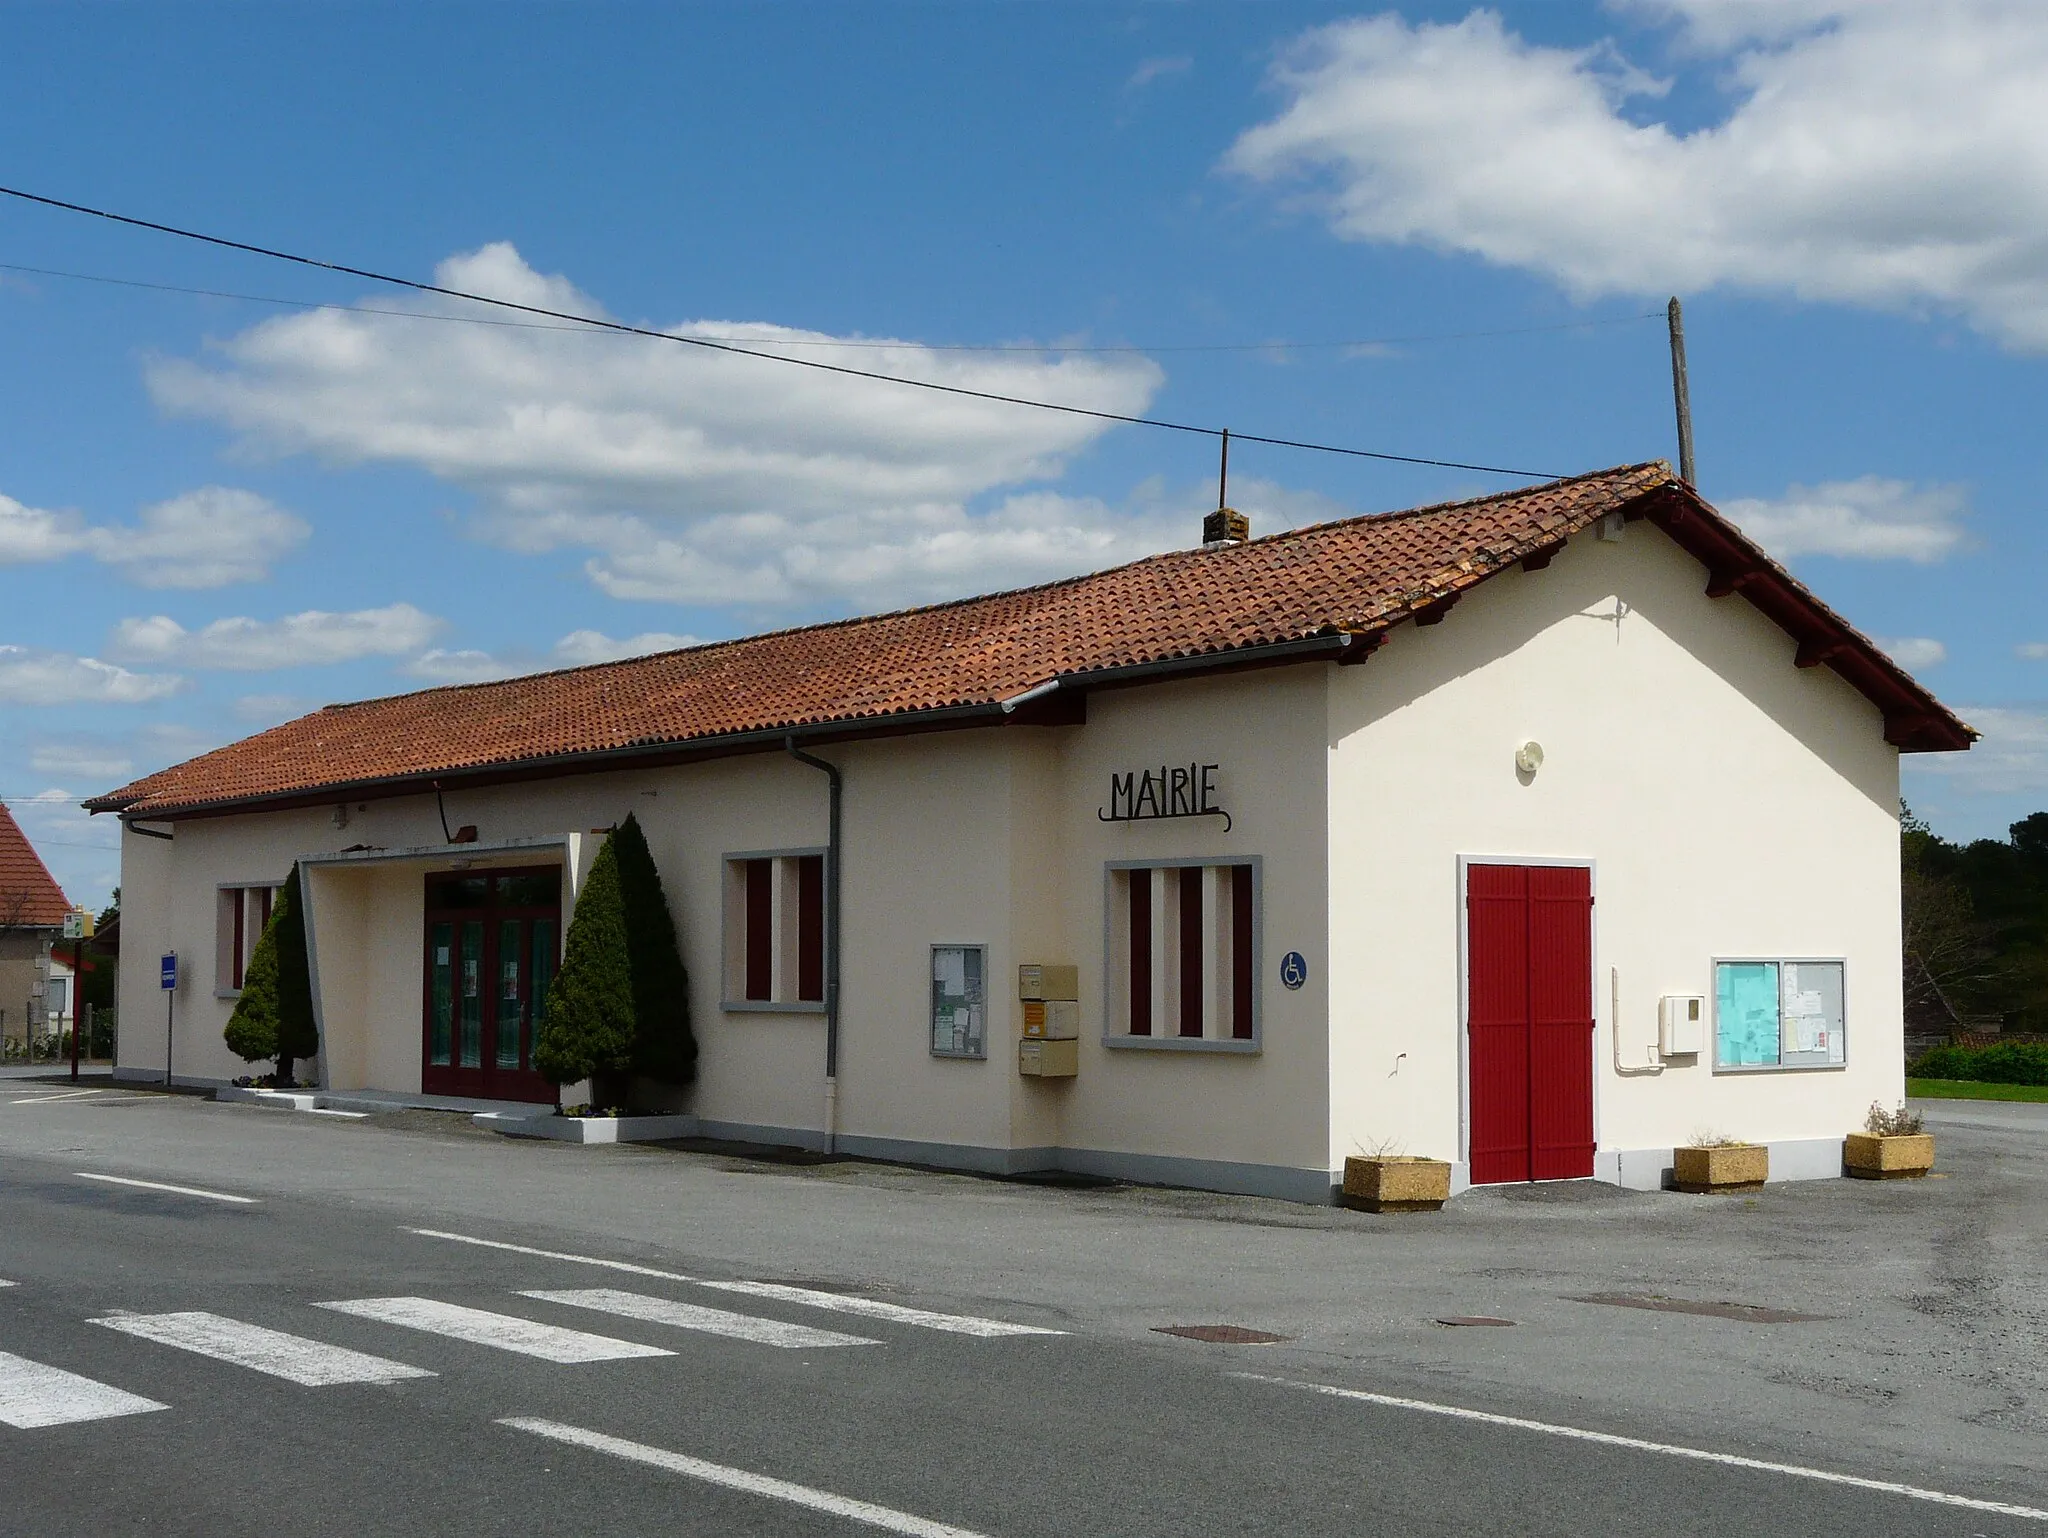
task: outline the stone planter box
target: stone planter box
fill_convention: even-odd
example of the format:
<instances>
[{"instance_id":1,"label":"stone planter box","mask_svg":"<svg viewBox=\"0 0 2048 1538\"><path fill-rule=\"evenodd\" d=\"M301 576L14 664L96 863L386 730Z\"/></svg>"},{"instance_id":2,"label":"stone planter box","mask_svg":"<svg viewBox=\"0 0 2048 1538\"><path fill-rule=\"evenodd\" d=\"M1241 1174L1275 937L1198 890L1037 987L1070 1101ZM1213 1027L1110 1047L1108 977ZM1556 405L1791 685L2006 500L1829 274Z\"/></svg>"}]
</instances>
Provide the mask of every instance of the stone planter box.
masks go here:
<instances>
[{"instance_id":1,"label":"stone planter box","mask_svg":"<svg viewBox=\"0 0 2048 1538\"><path fill-rule=\"evenodd\" d=\"M1847 1174L1854 1178L1871 1179L1919 1178L1927 1174L1934 1162L1934 1137L1927 1133L1887 1136L1853 1132L1845 1138L1844 1165Z\"/></svg>"},{"instance_id":2,"label":"stone planter box","mask_svg":"<svg viewBox=\"0 0 2048 1538\"><path fill-rule=\"evenodd\" d=\"M699 1127L694 1113L617 1117L571 1117L548 1114L531 1115L503 1112L485 1112L472 1117L475 1125L507 1136L552 1140L580 1144L600 1144L652 1141L695 1136Z\"/></svg>"},{"instance_id":3,"label":"stone planter box","mask_svg":"<svg viewBox=\"0 0 2048 1538\"><path fill-rule=\"evenodd\" d=\"M1727 1146L1678 1148L1674 1150L1674 1184L1678 1190L1698 1194L1718 1194L1759 1189L1769 1176L1769 1151L1764 1144L1736 1144Z\"/></svg>"},{"instance_id":4,"label":"stone planter box","mask_svg":"<svg viewBox=\"0 0 2048 1538\"><path fill-rule=\"evenodd\" d=\"M1417 1157L1352 1157L1345 1160L1343 1199L1346 1206L1377 1213L1439 1211L1449 1197L1451 1167L1446 1161Z\"/></svg>"}]
</instances>

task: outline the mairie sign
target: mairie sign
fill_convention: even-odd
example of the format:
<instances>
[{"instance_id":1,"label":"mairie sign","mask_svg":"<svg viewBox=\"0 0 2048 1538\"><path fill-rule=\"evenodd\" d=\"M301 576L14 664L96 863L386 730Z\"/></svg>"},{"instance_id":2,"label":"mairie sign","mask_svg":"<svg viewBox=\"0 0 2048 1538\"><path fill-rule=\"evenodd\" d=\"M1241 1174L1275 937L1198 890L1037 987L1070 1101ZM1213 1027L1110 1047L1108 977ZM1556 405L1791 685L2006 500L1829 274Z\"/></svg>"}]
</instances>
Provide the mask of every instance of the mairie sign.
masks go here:
<instances>
[{"instance_id":1,"label":"mairie sign","mask_svg":"<svg viewBox=\"0 0 2048 1538\"><path fill-rule=\"evenodd\" d=\"M1107 822L1127 822L1184 818L1222 817L1226 833L1233 827L1230 813L1217 804L1216 776L1219 764L1190 763L1183 765L1161 764L1156 772L1149 768L1111 775L1109 805L1098 809L1098 819Z\"/></svg>"}]
</instances>

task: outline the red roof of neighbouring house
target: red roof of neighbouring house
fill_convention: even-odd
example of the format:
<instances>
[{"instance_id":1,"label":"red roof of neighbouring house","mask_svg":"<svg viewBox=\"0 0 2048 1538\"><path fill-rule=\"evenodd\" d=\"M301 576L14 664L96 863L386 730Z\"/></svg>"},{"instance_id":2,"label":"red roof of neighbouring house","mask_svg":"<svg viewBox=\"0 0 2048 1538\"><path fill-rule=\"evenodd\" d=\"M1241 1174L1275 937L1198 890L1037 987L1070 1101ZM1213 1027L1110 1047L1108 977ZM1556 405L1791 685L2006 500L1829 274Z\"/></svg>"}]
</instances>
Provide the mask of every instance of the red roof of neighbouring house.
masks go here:
<instances>
[{"instance_id":1,"label":"red roof of neighbouring house","mask_svg":"<svg viewBox=\"0 0 2048 1538\"><path fill-rule=\"evenodd\" d=\"M61 927L71 909L63 892L5 805L0 803L0 927Z\"/></svg>"},{"instance_id":2,"label":"red roof of neighbouring house","mask_svg":"<svg viewBox=\"0 0 2048 1538\"><path fill-rule=\"evenodd\" d=\"M1830 665L1885 712L1887 738L1907 752L1967 748L1972 731L1672 474L1663 461L1624 466L1488 497L1333 522L1219 548L1181 550L1042 586L504 681L442 688L327 708L139 780L84 804L92 810L164 817L341 794L378 793L667 753L738 748L791 731L857 733L957 724L963 715L1002 719L1001 703L1056 679L1068 694L1161 667L1224 668L1268 661L1289 646L1360 657L1402 620L1433 621L1467 589L1520 562L1534 570L1566 539L1609 514L1651 519L1706 566L1710 593L1740 592L1797 640L1799 666Z\"/></svg>"}]
</instances>

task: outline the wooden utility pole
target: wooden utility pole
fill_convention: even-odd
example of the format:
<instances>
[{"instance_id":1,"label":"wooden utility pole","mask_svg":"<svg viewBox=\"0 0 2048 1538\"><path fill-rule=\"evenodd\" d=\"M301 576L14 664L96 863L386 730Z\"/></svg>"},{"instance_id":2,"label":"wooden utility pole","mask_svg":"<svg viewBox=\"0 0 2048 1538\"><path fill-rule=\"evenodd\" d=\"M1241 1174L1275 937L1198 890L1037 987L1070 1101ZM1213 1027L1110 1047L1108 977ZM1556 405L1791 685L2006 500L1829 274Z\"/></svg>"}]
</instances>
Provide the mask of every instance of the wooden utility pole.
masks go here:
<instances>
[{"instance_id":1,"label":"wooden utility pole","mask_svg":"<svg viewBox=\"0 0 2048 1538\"><path fill-rule=\"evenodd\" d=\"M1679 451L1679 474L1688 485L1696 485L1693 439L1681 301L1674 295L1669 301L1667 309Z\"/></svg>"}]
</instances>

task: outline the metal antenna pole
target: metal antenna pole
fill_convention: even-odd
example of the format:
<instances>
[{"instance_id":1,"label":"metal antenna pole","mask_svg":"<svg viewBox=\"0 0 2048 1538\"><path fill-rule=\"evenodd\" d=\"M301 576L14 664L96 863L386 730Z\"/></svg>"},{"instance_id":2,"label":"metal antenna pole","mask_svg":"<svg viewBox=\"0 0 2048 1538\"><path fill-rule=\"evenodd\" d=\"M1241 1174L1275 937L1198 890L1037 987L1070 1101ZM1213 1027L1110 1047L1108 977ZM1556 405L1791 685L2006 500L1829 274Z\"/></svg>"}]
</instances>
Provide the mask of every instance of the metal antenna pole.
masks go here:
<instances>
[{"instance_id":1,"label":"metal antenna pole","mask_svg":"<svg viewBox=\"0 0 2048 1538\"><path fill-rule=\"evenodd\" d=\"M1669 301L1667 309L1679 451L1679 474L1688 485L1696 485L1693 436L1681 301L1674 295Z\"/></svg>"},{"instance_id":2,"label":"metal antenna pole","mask_svg":"<svg viewBox=\"0 0 2048 1538\"><path fill-rule=\"evenodd\" d=\"M1221 434L1221 452L1219 474L1219 491L1217 505L1219 509L1228 507L1227 490L1229 443L1230 435L1226 427Z\"/></svg>"}]
</instances>

